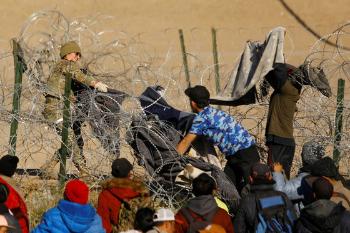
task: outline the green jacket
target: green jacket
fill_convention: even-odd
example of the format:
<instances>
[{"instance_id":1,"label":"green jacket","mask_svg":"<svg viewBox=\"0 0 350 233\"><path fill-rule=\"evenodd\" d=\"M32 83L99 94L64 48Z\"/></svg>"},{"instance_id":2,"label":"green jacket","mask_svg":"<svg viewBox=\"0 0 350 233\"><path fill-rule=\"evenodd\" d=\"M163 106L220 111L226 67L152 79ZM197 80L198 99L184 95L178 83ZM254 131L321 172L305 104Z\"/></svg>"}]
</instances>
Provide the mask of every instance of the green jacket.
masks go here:
<instances>
[{"instance_id":1,"label":"green jacket","mask_svg":"<svg viewBox=\"0 0 350 233\"><path fill-rule=\"evenodd\" d=\"M58 62L57 63L53 69L48 79L47 84L47 95L61 99L63 99L65 86L65 76L68 72L72 74L72 79L86 85L90 86L94 86L97 82L93 77L83 74L78 65L76 62L68 61L63 59ZM72 97L73 93L71 90L71 95Z\"/></svg>"},{"instance_id":2,"label":"green jacket","mask_svg":"<svg viewBox=\"0 0 350 233\"><path fill-rule=\"evenodd\" d=\"M72 79L86 85L90 86L94 86L97 82L93 77L83 74L80 69L77 63L70 61L62 59L56 64L51 73L48 79L47 84L45 107L43 113L45 119L49 120L54 122L61 118L62 118L62 114L64 104L65 74L72 73ZM73 91L71 89L70 100L73 101L74 99Z\"/></svg>"},{"instance_id":3,"label":"green jacket","mask_svg":"<svg viewBox=\"0 0 350 233\"><path fill-rule=\"evenodd\" d=\"M292 82L287 79L285 83L280 90L274 92L271 97L269 107L269 111L267 121L267 135L272 135L277 136L282 138L293 139L293 125L294 115L297 109L296 104L300 97L300 94L297 88L293 86Z\"/></svg>"}]
</instances>

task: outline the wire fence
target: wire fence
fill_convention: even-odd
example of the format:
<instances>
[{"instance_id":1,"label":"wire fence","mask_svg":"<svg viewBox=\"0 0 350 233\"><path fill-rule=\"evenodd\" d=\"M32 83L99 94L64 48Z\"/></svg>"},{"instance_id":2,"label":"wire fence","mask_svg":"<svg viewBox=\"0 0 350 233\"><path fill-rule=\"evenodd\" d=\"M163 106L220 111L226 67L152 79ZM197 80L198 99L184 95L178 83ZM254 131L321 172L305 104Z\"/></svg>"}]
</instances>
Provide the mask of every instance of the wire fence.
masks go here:
<instances>
[{"instance_id":1,"label":"wire fence","mask_svg":"<svg viewBox=\"0 0 350 233\"><path fill-rule=\"evenodd\" d=\"M59 48L65 41L76 40L82 47L82 67L95 77L107 84L112 88L127 93L128 97L122 102L112 98L119 112L105 113L104 120L110 116L119 119L119 124L112 130L108 131L99 116L90 113L84 115L84 122L81 128L84 141L84 151L91 176L90 184L93 187L110 174L110 164L117 157L104 142L111 142L112 135L119 134L114 139L122 157L126 157L135 163L134 152L127 141L126 134L133 118L143 116L138 97L145 88L152 85L160 85L164 87L164 98L177 108L189 110L188 103L183 91L187 84L182 63L178 37L169 39L169 32L176 29L167 29L159 34L160 46L167 47L167 54L157 55L157 49L142 42L143 35L131 35L113 28L105 28L113 21L112 17L99 15L95 17L71 19L66 18L60 11L44 11L33 14L25 23L19 33L17 40L23 50L23 55L26 66L23 79L20 112L17 118L19 124L16 153L20 160L20 167L24 173L16 178L33 184L34 178L28 178L32 169L39 169L44 163L53 159L55 151L61 146L60 138L43 117L42 113L44 108L46 84L50 71L59 58ZM295 116L294 131L297 144L297 150L293 167L295 173L300 165L300 148L304 142L316 138L328 146L328 155L332 154L334 143L335 116L337 107L336 94L336 83L339 78L349 81L350 75L349 50L345 47L350 45L350 23L343 25L330 34L316 42L312 47L307 58L312 64L322 66L332 87L333 95L328 99L310 87L304 87L297 105L298 109ZM210 40L210 30L206 37L202 29L194 29L184 33L186 44L189 40L192 47L187 47L187 52L191 82L207 86L211 92L215 94L215 69L211 53L201 53L212 49L196 46L194 42L198 40ZM2 139L0 151L3 155L9 151L8 138L11 119L15 116L11 113L12 105L14 68L12 62L12 52L0 53L0 120ZM268 107L268 98L253 105L230 108L224 108L242 122L256 138L263 155L265 154L264 133ZM346 91L343 112L343 130L341 134L341 143L337 146L341 153L340 169L345 176L350 174L349 168L350 112L350 102ZM220 80L222 86L228 78L235 59L239 56L241 51L220 52L220 36L218 40ZM285 53L299 56L299 51L295 51L295 45L291 36L287 36ZM91 92L88 99L98 112L102 107L93 102L101 93ZM152 179L152 174L148 174L139 166L135 172L135 176ZM37 184L43 190L52 185L52 181L38 179ZM78 174L70 159L67 164L68 174ZM254 39L263 40L262 35L267 33L271 28L263 28ZM164 197L161 186L152 186L154 194L158 192L160 197ZM217 29L219 35L232 33L231 29ZM239 37L248 34L248 30L241 28L238 32ZM172 198L167 197L164 201L169 205L173 205ZM325 41L332 41L336 47L330 45ZM291 33L295 30L291 26Z\"/></svg>"}]
</instances>

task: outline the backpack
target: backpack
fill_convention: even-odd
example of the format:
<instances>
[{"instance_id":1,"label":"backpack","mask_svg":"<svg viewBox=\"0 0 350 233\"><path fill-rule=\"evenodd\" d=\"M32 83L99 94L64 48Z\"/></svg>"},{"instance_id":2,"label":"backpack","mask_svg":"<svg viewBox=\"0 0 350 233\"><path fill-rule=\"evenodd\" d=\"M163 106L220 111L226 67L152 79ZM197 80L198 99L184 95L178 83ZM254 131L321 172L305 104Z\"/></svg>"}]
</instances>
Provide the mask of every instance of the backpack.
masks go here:
<instances>
[{"instance_id":1,"label":"backpack","mask_svg":"<svg viewBox=\"0 0 350 233\"><path fill-rule=\"evenodd\" d=\"M201 230L205 229L206 227L212 223L212 220L218 210L218 207L214 210L211 212L205 215L194 214L197 216L193 216L191 213L190 209L185 207L186 208L181 209L181 212L185 218L189 225L188 230L187 228L187 233L198 233L200 229Z\"/></svg>"},{"instance_id":2,"label":"backpack","mask_svg":"<svg viewBox=\"0 0 350 233\"><path fill-rule=\"evenodd\" d=\"M256 233L292 233L293 218L290 210L288 210L284 199L280 194L275 196L263 197L260 198L256 196L256 204L258 212L257 220L258 222L256 228Z\"/></svg>"},{"instance_id":3,"label":"backpack","mask_svg":"<svg viewBox=\"0 0 350 233\"><path fill-rule=\"evenodd\" d=\"M114 194L110 192L121 204L119 211L118 225L113 225L113 231L111 232L116 232L125 231L133 228L134 221L137 210L144 207L148 207L152 208L152 205L151 198L147 196L142 195L140 196L127 201Z\"/></svg>"}]
</instances>

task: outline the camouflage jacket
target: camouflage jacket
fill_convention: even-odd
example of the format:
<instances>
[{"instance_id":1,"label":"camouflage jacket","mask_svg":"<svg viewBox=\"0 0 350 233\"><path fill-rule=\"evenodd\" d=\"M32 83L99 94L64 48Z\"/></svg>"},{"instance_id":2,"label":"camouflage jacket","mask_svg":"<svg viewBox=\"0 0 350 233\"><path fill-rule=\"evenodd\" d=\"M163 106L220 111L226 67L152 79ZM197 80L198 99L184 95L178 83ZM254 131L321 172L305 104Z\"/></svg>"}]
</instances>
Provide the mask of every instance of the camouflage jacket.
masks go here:
<instances>
[{"instance_id":1,"label":"camouflage jacket","mask_svg":"<svg viewBox=\"0 0 350 233\"><path fill-rule=\"evenodd\" d=\"M50 75L47 82L47 89L46 93L48 96L55 97L59 99L63 100L65 85L65 76L68 72L72 74L72 79L86 85L90 86L94 86L97 82L93 77L83 74L80 69L77 63L75 62L70 61L62 59L58 62L57 62ZM71 97L73 96L73 92L71 90Z\"/></svg>"}]
</instances>

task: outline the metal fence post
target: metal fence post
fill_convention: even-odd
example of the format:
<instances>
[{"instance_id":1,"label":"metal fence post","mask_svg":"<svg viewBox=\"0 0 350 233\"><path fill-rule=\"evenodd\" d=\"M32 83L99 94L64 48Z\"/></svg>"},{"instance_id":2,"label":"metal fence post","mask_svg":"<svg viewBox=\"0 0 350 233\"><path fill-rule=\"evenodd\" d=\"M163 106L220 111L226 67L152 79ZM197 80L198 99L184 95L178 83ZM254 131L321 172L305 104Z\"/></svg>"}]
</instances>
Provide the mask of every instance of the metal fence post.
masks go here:
<instances>
[{"instance_id":1,"label":"metal fence post","mask_svg":"<svg viewBox=\"0 0 350 233\"><path fill-rule=\"evenodd\" d=\"M9 146L10 146L8 153L11 155L15 156L16 154L17 131L18 127L18 122L20 107L20 100L22 89L22 75L25 70L25 65L22 58L23 54L21 49L15 38L10 42L12 42L13 52L14 61L15 77L14 89L12 107L11 125L10 130Z\"/></svg>"},{"instance_id":2,"label":"metal fence post","mask_svg":"<svg viewBox=\"0 0 350 233\"><path fill-rule=\"evenodd\" d=\"M215 76L216 94L219 94L221 90L220 85L219 65L218 56L217 46L216 29L214 28L212 28L211 33L212 31L212 40L213 54L214 68ZM221 106L219 104L218 109L220 109L223 107Z\"/></svg>"},{"instance_id":3,"label":"metal fence post","mask_svg":"<svg viewBox=\"0 0 350 233\"><path fill-rule=\"evenodd\" d=\"M185 74L188 88L189 87L191 87L191 85L189 71L188 66L187 55L185 46L183 33L182 29L179 29L179 35L181 47L182 53L183 62L185 71Z\"/></svg>"},{"instance_id":4,"label":"metal fence post","mask_svg":"<svg viewBox=\"0 0 350 233\"><path fill-rule=\"evenodd\" d=\"M338 164L340 160L340 156L341 152L339 148L341 140L342 128L343 122L344 94L345 80L343 79L338 79L337 99L337 105L335 121L335 129L334 142L333 159L337 165L339 165Z\"/></svg>"},{"instance_id":5,"label":"metal fence post","mask_svg":"<svg viewBox=\"0 0 350 233\"><path fill-rule=\"evenodd\" d=\"M70 101L71 85L72 75L73 74L69 73L65 75L65 86L64 99L63 120L62 133L61 135L62 139L60 151L60 164L59 175L59 179L61 186L63 186L66 180L66 160L68 152L68 142L70 123L70 114Z\"/></svg>"},{"instance_id":6,"label":"metal fence post","mask_svg":"<svg viewBox=\"0 0 350 233\"><path fill-rule=\"evenodd\" d=\"M215 28L212 28L211 33L212 31L212 39L213 55L214 67L215 75L216 93L217 94L219 93L221 89L220 88L220 84L219 67L218 54L217 47L216 30Z\"/></svg>"}]
</instances>

